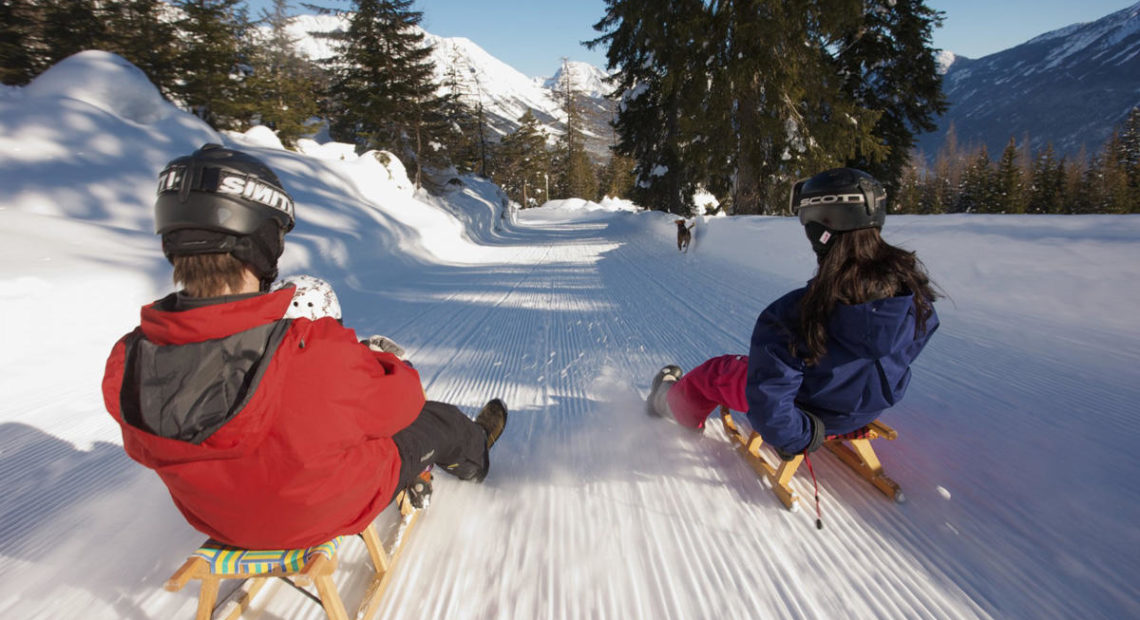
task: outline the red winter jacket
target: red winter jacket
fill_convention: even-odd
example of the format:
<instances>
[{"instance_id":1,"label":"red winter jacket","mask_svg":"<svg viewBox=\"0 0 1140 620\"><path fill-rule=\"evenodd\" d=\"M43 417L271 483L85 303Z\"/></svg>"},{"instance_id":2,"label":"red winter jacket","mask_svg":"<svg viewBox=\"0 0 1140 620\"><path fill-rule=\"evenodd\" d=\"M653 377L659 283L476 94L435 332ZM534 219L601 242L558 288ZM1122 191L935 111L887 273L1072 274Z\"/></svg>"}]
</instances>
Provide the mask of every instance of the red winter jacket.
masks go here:
<instances>
[{"instance_id":1,"label":"red winter jacket","mask_svg":"<svg viewBox=\"0 0 1140 620\"><path fill-rule=\"evenodd\" d=\"M282 320L294 289L289 288L228 303L170 312L173 296L142 308L140 327L115 344L106 366L103 388L106 407L122 428L124 447L130 457L160 474L179 510L194 528L224 543L253 548L296 548L320 544L337 535L359 533L392 500L401 462L391 435L411 424L425 404L418 374L391 354L373 352L357 341L354 332L331 318Z\"/></svg>"}]
</instances>

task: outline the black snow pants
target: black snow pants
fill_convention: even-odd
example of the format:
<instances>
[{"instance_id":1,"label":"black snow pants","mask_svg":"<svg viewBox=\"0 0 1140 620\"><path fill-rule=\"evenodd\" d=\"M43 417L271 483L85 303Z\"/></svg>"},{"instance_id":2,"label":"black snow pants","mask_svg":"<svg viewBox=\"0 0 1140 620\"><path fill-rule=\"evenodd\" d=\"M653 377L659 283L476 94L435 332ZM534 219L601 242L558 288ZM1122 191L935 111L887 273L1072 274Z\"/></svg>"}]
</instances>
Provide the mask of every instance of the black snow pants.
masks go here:
<instances>
[{"instance_id":1,"label":"black snow pants","mask_svg":"<svg viewBox=\"0 0 1140 620\"><path fill-rule=\"evenodd\" d=\"M463 480L482 480L486 475L489 465L485 431L456 407L446 403L428 400L425 404L419 416L407 427L392 436L401 457L400 478L397 493L411 484L432 463Z\"/></svg>"}]
</instances>

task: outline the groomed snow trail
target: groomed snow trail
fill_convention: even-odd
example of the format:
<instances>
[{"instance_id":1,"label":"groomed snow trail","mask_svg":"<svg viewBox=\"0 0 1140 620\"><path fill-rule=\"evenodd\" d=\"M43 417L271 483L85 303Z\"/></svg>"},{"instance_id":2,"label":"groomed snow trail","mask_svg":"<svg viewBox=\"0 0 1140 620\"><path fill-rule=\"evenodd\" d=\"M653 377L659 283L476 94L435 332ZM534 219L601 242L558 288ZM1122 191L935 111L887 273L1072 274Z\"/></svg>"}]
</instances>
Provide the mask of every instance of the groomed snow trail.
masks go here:
<instances>
[{"instance_id":1,"label":"groomed snow trail","mask_svg":"<svg viewBox=\"0 0 1140 620\"><path fill-rule=\"evenodd\" d=\"M1138 610L1137 514L1135 372L1140 360L1135 333L1046 321L989 309L967 291L938 305L945 325L919 360L908 397L883 418L902 433L899 441L878 443L879 456L910 501L894 505L826 453L816 457L825 529L815 530L810 478L803 472L792 483L805 501L800 512L788 512L734 451L716 420L700 435L644 414L644 399L653 372L669 361L688 369L712 355L745 352L755 316L768 302L802 282L787 271L781 248L804 245L797 223L763 218L730 223L757 238L752 265L743 266L703 252L701 229L689 254L678 254L665 219L644 213L525 211L519 224L497 234L479 263L451 264L390 261L355 263L339 291L347 323L362 335L381 333L404 345L431 398L455 403L472 416L489 397L502 397L511 409L510 424L492 454L492 470L484 485L464 483L438 473L434 501L413 532L381 608L381 618L511 619L646 618L1009 618L1128 617ZM78 336L82 361L66 360L64 373L87 373L51 392L12 385L6 406L0 473L7 485L0 567L0 618L70 618L80 609L97 618L192 618L197 586L172 595L160 586L202 536L185 525L156 476L127 459L93 386L109 343ZM964 225L952 220L898 218L887 232L911 242L935 272L954 253L922 246L923 239L949 239ZM245 618L322 619L323 612L308 599L274 582ZM363 545L353 539L343 548L338 580L351 609L363 591ZM112 300L129 317L140 300ZM141 234L131 244L150 249L154 240Z\"/></svg>"},{"instance_id":2,"label":"groomed snow trail","mask_svg":"<svg viewBox=\"0 0 1140 620\"><path fill-rule=\"evenodd\" d=\"M634 228L631 214L609 214L592 219L527 219L514 233L518 259L510 264L439 272L439 280L415 285L450 293L417 309L394 334L406 338L431 398L459 403L473 412L490 396L502 396L512 409L510 427L493 453L492 475L481 488L439 477L437 497L410 546L383 610L388 617L515 618L974 617L986 614L912 546L903 546L865 523L861 510L881 514L898 508L822 457L819 474L856 501L853 507L825 491L826 530L815 532L812 514L787 512L731 449L717 423L702 437L645 415L643 401L650 377L664 363L674 361L689 369L711 354L743 352L756 314L765 302L788 289L786 281L728 266L702 270L696 255L680 255L670 241Z\"/></svg>"}]
</instances>

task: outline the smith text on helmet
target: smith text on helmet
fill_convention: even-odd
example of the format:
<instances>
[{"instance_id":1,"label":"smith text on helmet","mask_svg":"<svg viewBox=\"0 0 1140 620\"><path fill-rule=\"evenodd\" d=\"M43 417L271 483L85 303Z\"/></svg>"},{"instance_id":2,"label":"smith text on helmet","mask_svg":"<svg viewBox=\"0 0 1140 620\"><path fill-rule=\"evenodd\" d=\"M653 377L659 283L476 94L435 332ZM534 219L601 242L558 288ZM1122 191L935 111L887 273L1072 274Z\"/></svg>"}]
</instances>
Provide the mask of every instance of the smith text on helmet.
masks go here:
<instances>
[{"instance_id":1,"label":"smith text on helmet","mask_svg":"<svg viewBox=\"0 0 1140 620\"><path fill-rule=\"evenodd\" d=\"M292 219L294 211L293 201L283 192L254 178L223 171L218 188L219 193L234 194L284 212Z\"/></svg>"},{"instance_id":2,"label":"smith text on helmet","mask_svg":"<svg viewBox=\"0 0 1140 620\"><path fill-rule=\"evenodd\" d=\"M209 191L241 197L285 213L292 219L294 215L294 204L291 198L281 190L254 177L223 169L218 170L217 183L216 187L200 187L204 191ZM163 170L159 178L157 193L179 191L188 170L187 166L177 165Z\"/></svg>"}]
</instances>

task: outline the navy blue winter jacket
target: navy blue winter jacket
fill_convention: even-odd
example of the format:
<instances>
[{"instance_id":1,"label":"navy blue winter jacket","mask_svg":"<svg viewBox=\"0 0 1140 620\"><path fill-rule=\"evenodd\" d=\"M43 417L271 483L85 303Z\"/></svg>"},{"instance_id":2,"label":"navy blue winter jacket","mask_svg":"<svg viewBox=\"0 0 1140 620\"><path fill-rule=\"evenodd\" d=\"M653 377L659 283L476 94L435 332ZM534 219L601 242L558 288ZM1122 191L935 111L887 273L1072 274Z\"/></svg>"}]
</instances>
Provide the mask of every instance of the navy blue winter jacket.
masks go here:
<instances>
[{"instance_id":1,"label":"navy blue winter jacket","mask_svg":"<svg viewBox=\"0 0 1140 620\"><path fill-rule=\"evenodd\" d=\"M800 301L807 287L790 292L768 306L758 318L751 340L746 392L749 409L747 414L752 427L771 445L791 453L802 451L811 442L812 430L808 417L796 407L806 408L823 421L828 434L840 434L853 431L876 419L882 411L901 400L911 378L910 366L940 324L935 312L928 318L925 331L916 335L913 295L909 294L853 305L839 304L833 311L828 329L827 352L817 365L810 367L790 353L789 343L798 326Z\"/></svg>"}]
</instances>

